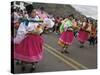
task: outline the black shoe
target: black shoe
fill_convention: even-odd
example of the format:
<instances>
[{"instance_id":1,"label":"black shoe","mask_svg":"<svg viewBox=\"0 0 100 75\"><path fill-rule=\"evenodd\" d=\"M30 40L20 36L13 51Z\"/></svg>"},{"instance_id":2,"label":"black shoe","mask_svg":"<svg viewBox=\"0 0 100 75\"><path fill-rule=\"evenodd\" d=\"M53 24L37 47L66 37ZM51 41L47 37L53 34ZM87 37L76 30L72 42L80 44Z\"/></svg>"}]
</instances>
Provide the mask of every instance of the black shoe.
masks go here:
<instances>
[{"instance_id":1,"label":"black shoe","mask_svg":"<svg viewBox=\"0 0 100 75\"><path fill-rule=\"evenodd\" d=\"M64 51L61 51L61 53L64 53Z\"/></svg>"},{"instance_id":2,"label":"black shoe","mask_svg":"<svg viewBox=\"0 0 100 75\"><path fill-rule=\"evenodd\" d=\"M85 46L81 45L80 48L83 48Z\"/></svg>"},{"instance_id":3,"label":"black shoe","mask_svg":"<svg viewBox=\"0 0 100 75\"><path fill-rule=\"evenodd\" d=\"M31 72L35 71L36 67L35 66L31 66L33 67L30 69L30 73Z\"/></svg>"},{"instance_id":4,"label":"black shoe","mask_svg":"<svg viewBox=\"0 0 100 75\"><path fill-rule=\"evenodd\" d=\"M68 54L70 53L66 50L63 52Z\"/></svg>"},{"instance_id":5,"label":"black shoe","mask_svg":"<svg viewBox=\"0 0 100 75\"><path fill-rule=\"evenodd\" d=\"M16 61L16 65L21 65L21 61Z\"/></svg>"},{"instance_id":6,"label":"black shoe","mask_svg":"<svg viewBox=\"0 0 100 75\"><path fill-rule=\"evenodd\" d=\"M19 65L19 61L16 61L16 65Z\"/></svg>"},{"instance_id":7,"label":"black shoe","mask_svg":"<svg viewBox=\"0 0 100 75\"><path fill-rule=\"evenodd\" d=\"M21 70L22 68L22 71L24 71L26 70L25 66L22 66Z\"/></svg>"}]
</instances>

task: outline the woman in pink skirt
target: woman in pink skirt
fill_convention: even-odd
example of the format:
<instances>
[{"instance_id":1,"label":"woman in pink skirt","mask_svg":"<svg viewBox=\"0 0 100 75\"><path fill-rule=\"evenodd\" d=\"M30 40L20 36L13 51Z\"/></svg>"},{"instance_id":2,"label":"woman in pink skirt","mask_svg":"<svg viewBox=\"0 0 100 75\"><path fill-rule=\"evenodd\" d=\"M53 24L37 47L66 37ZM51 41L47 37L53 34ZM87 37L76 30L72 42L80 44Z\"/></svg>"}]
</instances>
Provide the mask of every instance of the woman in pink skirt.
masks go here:
<instances>
[{"instance_id":1,"label":"woman in pink skirt","mask_svg":"<svg viewBox=\"0 0 100 75\"><path fill-rule=\"evenodd\" d=\"M25 22L22 22L19 27L18 32L17 30L17 34L14 41L15 41L14 50L14 59L21 61L22 61L22 70L25 70L25 63L31 63L32 65L31 71L33 71L35 68L35 63L40 61L42 59L43 53L43 40L42 36L40 36L41 31L42 33L42 29L41 27L43 26L38 26L41 24L34 22L36 23L32 22L27 22L29 23ZM36 11L34 10L32 5L28 5L27 7L26 5L26 9L29 17L28 20L34 20L38 21L40 19L36 17Z\"/></svg>"},{"instance_id":2,"label":"woman in pink skirt","mask_svg":"<svg viewBox=\"0 0 100 75\"><path fill-rule=\"evenodd\" d=\"M60 46L64 49L60 52L63 53L69 53L67 50L68 47L72 44L74 37L73 29L73 25L72 21L73 15L70 15L68 18L63 21L61 27L60 25L60 29L61 35L59 39L58 44L60 44Z\"/></svg>"},{"instance_id":3,"label":"woman in pink skirt","mask_svg":"<svg viewBox=\"0 0 100 75\"><path fill-rule=\"evenodd\" d=\"M78 36L77 37L81 45L80 44L80 48L83 48L84 47L84 43L87 41L88 41L91 29L91 21L87 19L84 23L83 21L83 24L78 33Z\"/></svg>"}]
</instances>

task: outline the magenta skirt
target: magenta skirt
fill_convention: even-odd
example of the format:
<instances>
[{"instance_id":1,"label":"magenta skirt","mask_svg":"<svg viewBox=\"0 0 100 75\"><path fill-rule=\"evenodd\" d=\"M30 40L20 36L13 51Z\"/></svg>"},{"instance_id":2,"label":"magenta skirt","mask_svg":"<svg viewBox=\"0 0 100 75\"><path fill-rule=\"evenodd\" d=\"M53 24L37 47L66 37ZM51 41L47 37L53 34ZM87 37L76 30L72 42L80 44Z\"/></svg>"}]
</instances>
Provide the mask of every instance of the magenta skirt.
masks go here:
<instances>
[{"instance_id":1,"label":"magenta skirt","mask_svg":"<svg viewBox=\"0 0 100 75\"><path fill-rule=\"evenodd\" d=\"M78 34L78 37L77 37L80 42L84 43L88 40L89 36L89 32L83 31L85 30L80 30Z\"/></svg>"},{"instance_id":2,"label":"magenta skirt","mask_svg":"<svg viewBox=\"0 0 100 75\"><path fill-rule=\"evenodd\" d=\"M39 35L30 34L23 40L22 41L20 44L15 44L14 47L15 45L14 50L14 59L15 59L27 62L37 62L41 60L43 55L43 38Z\"/></svg>"},{"instance_id":3,"label":"magenta skirt","mask_svg":"<svg viewBox=\"0 0 100 75\"><path fill-rule=\"evenodd\" d=\"M65 31L67 32L63 32L60 37L59 40L60 41L64 44L71 45L73 41L74 37L74 33L71 31Z\"/></svg>"}]
</instances>

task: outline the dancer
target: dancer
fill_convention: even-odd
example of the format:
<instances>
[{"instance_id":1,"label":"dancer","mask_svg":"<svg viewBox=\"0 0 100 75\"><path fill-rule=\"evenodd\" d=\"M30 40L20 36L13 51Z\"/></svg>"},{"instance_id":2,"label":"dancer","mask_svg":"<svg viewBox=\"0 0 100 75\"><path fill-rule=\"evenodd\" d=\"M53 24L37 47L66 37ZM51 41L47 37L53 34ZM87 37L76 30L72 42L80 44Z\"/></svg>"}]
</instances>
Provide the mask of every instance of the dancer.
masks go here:
<instances>
[{"instance_id":1,"label":"dancer","mask_svg":"<svg viewBox=\"0 0 100 75\"><path fill-rule=\"evenodd\" d=\"M91 29L89 41L90 45L94 45L93 46L95 45L96 33L96 29L95 24L94 26L92 22L92 28Z\"/></svg>"},{"instance_id":2,"label":"dancer","mask_svg":"<svg viewBox=\"0 0 100 75\"><path fill-rule=\"evenodd\" d=\"M84 47L84 43L89 39L89 35L91 30L91 21L89 19L85 19L87 20L83 22L83 24L78 33L78 36L77 37L81 45L80 44L80 48L83 48Z\"/></svg>"},{"instance_id":3,"label":"dancer","mask_svg":"<svg viewBox=\"0 0 100 75\"><path fill-rule=\"evenodd\" d=\"M41 26L38 22L36 23L28 21L30 22L28 22L26 21L21 23L17 32L17 34L14 40L15 44L14 51L14 59L22 61L22 70L25 71L25 63L30 63L32 64L32 68L29 70L31 71L35 70L36 66L34 65L41 60L43 55L43 39L41 35L40 37L40 33L43 32L42 28L42 24ZM27 12L29 17L28 20L34 20L38 21L39 20L36 16L36 11L34 10L32 5L27 5L26 8Z\"/></svg>"},{"instance_id":4,"label":"dancer","mask_svg":"<svg viewBox=\"0 0 100 75\"><path fill-rule=\"evenodd\" d=\"M69 15L68 18L67 18L63 21L61 26L60 27L60 31L61 35L59 39L58 44L64 49L60 52L63 53L69 53L67 49L68 49L68 48L72 43L74 38L73 27L72 18L73 20L73 15Z\"/></svg>"}]
</instances>

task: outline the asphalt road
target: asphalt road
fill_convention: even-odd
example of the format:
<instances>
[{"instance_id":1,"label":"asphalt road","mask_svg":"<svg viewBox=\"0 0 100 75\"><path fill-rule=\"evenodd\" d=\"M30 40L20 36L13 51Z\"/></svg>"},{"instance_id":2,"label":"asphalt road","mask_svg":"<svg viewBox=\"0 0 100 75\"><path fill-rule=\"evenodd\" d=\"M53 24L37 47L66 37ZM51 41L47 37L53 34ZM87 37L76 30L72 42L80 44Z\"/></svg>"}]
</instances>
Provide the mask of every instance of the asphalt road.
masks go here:
<instances>
[{"instance_id":1,"label":"asphalt road","mask_svg":"<svg viewBox=\"0 0 100 75\"><path fill-rule=\"evenodd\" d=\"M71 54L63 54L59 52L63 49L57 44L57 43L59 36L59 35L54 34L56 33L47 33L49 34L45 34L41 35L43 36L45 41L44 52L44 57L42 61L37 64L36 69L34 72L34 73L39 72L46 72L61 71L77 70L78 70L96 69L97 67L97 46L94 47L90 46L89 45L87 41L84 48L79 48L79 43L77 39L75 38L73 43L68 49L70 53ZM30 73L30 70L29 72L31 65L32 64L27 64L26 66L26 68L27 66L26 71L22 72L21 69L21 65L16 65L14 62L14 72L17 73Z\"/></svg>"}]
</instances>

